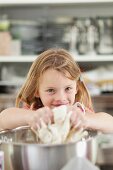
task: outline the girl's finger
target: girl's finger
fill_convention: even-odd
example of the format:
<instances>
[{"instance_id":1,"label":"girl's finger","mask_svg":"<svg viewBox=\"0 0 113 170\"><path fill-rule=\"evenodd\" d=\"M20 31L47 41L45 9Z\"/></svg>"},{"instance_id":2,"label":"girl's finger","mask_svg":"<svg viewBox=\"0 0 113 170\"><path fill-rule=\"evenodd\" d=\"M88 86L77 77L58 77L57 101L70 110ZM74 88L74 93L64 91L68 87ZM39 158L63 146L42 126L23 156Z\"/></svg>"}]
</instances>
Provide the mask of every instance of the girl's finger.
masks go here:
<instances>
[{"instance_id":1,"label":"girl's finger","mask_svg":"<svg viewBox=\"0 0 113 170\"><path fill-rule=\"evenodd\" d=\"M90 113L93 114L94 112L94 111L86 107L85 106L85 111L86 113Z\"/></svg>"},{"instance_id":2,"label":"girl's finger","mask_svg":"<svg viewBox=\"0 0 113 170\"><path fill-rule=\"evenodd\" d=\"M79 108L78 105L74 105L72 109L72 113L71 120L72 126L80 126L78 125L83 123L81 122L84 122L85 110L83 107L81 110L81 105Z\"/></svg>"}]
</instances>

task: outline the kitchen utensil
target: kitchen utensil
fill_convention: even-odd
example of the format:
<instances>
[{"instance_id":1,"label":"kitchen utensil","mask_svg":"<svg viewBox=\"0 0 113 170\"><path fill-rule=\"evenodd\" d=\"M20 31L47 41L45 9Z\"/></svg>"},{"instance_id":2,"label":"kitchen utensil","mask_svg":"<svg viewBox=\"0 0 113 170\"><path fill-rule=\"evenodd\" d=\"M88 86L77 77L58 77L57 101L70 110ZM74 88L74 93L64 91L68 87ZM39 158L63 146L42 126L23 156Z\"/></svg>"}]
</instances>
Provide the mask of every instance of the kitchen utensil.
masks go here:
<instances>
[{"instance_id":1,"label":"kitchen utensil","mask_svg":"<svg viewBox=\"0 0 113 170\"><path fill-rule=\"evenodd\" d=\"M27 40L31 40L36 38L40 36L40 23L33 21L34 22L30 21L23 21L19 20L21 21L11 21L10 31L13 38L16 39Z\"/></svg>"},{"instance_id":2,"label":"kitchen utensil","mask_svg":"<svg viewBox=\"0 0 113 170\"><path fill-rule=\"evenodd\" d=\"M71 158L75 156L84 157L88 159L92 162L94 163L95 162L96 150L94 151L95 155L93 154L94 146L94 141L92 138L85 140L80 141L80 142L64 144L54 144L50 145L42 144L37 144L36 141L36 136L33 132L28 126L23 126L25 127L19 127L15 129L2 131L0 133L0 150L4 152L4 154L5 170L56 170L60 170Z\"/></svg>"},{"instance_id":3,"label":"kitchen utensil","mask_svg":"<svg viewBox=\"0 0 113 170\"><path fill-rule=\"evenodd\" d=\"M113 32L113 18L111 17L98 17L97 20L98 29L99 33L99 42L97 46L97 53L100 54L105 54L103 55L108 54L113 54L113 38L112 40Z\"/></svg>"}]
</instances>

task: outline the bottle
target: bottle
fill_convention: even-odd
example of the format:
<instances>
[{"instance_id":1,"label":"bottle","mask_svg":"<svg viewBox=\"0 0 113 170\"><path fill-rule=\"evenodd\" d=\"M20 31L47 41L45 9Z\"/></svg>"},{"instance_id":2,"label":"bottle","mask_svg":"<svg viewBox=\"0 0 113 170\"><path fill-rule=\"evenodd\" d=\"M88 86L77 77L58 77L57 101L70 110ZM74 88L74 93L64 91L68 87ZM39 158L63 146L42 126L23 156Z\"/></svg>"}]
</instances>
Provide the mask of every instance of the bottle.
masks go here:
<instances>
[{"instance_id":1,"label":"bottle","mask_svg":"<svg viewBox=\"0 0 113 170\"><path fill-rule=\"evenodd\" d=\"M8 19L7 20L7 15L3 15L0 20L0 55L7 56L5 55L10 55L11 51L11 39L12 39L9 31L9 27L10 23Z\"/></svg>"},{"instance_id":2,"label":"bottle","mask_svg":"<svg viewBox=\"0 0 113 170\"><path fill-rule=\"evenodd\" d=\"M77 44L77 48L78 52L80 55L84 55L88 52L88 48L87 35L87 30L85 24L86 19L85 18L81 19L83 18L79 19L78 18L77 25L79 29L78 37Z\"/></svg>"},{"instance_id":3,"label":"bottle","mask_svg":"<svg viewBox=\"0 0 113 170\"><path fill-rule=\"evenodd\" d=\"M2 151L0 151L0 170L4 170L4 152Z\"/></svg>"}]
</instances>

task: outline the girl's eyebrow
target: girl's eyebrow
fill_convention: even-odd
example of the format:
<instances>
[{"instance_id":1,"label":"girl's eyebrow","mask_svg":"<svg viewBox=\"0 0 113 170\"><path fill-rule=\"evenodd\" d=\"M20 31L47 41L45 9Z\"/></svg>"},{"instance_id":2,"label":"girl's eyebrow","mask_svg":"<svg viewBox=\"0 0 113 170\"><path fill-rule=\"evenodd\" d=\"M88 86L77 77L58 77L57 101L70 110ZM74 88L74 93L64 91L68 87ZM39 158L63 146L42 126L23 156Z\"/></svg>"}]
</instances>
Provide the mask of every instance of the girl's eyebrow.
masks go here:
<instances>
[{"instance_id":1,"label":"girl's eyebrow","mask_svg":"<svg viewBox=\"0 0 113 170\"><path fill-rule=\"evenodd\" d=\"M73 84L69 84L64 87L73 86Z\"/></svg>"},{"instance_id":2,"label":"girl's eyebrow","mask_svg":"<svg viewBox=\"0 0 113 170\"><path fill-rule=\"evenodd\" d=\"M45 87L48 88L57 88L53 86L47 86L49 87ZM63 87L68 87L73 85L71 84L67 85Z\"/></svg>"},{"instance_id":3,"label":"girl's eyebrow","mask_svg":"<svg viewBox=\"0 0 113 170\"><path fill-rule=\"evenodd\" d=\"M50 86L49 88L49 86L44 88L48 89L55 88L55 87Z\"/></svg>"},{"instance_id":4,"label":"girl's eyebrow","mask_svg":"<svg viewBox=\"0 0 113 170\"><path fill-rule=\"evenodd\" d=\"M53 86L46 86L45 89L52 89L50 88L54 89L58 87ZM64 88L69 87L74 85L72 84L68 84L64 86Z\"/></svg>"}]
</instances>

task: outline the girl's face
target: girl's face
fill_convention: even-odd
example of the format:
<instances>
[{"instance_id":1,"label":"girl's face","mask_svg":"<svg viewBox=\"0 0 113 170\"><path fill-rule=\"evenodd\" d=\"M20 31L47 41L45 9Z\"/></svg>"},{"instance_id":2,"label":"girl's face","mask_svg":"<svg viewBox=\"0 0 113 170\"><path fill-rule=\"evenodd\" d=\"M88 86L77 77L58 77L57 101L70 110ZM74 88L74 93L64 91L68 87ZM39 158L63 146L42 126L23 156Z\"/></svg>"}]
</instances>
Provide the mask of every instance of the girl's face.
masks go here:
<instances>
[{"instance_id":1,"label":"girl's face","mask_svg":"<svg viewBox=\"0 0 113 170\"><path fill-rule=\"evenodd\" d=\"M38 98L39 96L44 106L49 106L47 107L53 108L62 105L73 105L75 100L75 96L77 92L76 86L76 82L75 80L71 80L68 78L67 78L61 73L53 69L49 69L45 72L44 72L40 79L39 84L39 91Z\"/></svg>"}]
</instances>

